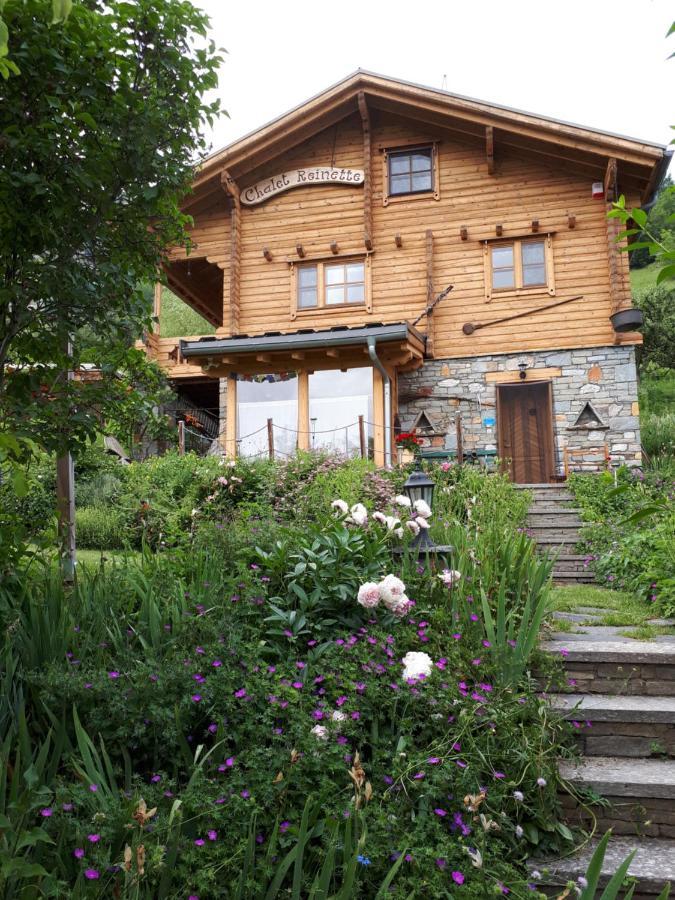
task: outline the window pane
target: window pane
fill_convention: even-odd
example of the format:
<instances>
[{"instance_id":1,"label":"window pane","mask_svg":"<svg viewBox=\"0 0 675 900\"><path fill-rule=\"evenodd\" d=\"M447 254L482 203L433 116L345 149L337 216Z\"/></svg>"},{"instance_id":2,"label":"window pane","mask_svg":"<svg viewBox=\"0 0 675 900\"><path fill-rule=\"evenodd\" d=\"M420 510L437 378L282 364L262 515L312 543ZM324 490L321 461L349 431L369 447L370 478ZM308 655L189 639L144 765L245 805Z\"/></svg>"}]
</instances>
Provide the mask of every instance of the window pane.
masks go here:
<instances>
[{"instance_id":1,"label":"window pane","mask_svg":"<svg viewBox=\"0 0 675 900\"><path fill-rule=\"evenodd\" d=\"M412 168L413 172L426 171L431 169L431 150L425 151L417 151L412 154Z\"/></svg>"},{"instance_id":2,"label":"window pane","mask_svg":"<svg viewBox=\"0 0 675 900\"><path fill-rule=\"evenodd\" d=\"M432 185L431 172L427 172L414 174L412 177L412 191L418 191L431 190Z\"/></svg>"},{"instance_id":3,"label":"window pane","mask_svg":"<svg viewBox=\"0 0 675 900\"><path fill-rule=\"evenodd\" d=\"M390 194L397 194L410 192L410 175L393 175L390 180Z\"/></svg>"},{"instance_id":4,"label":"window pane","mask_svg":"<svg viewBox=\"0 0 675 900\"><path fill-rule=\"evenodd\" d=\"M492 265L494 269L501 268L513 268L513 246L505 246L503 247L492 247Z\"/></svg>"},{"instance_id":5,"label":"window pane","mask_svg":"<svg viewBox=\"0 0 675 900\"><path fill-rule=\"evenodd\" d=\"M514 287L514 274L512 269L501 269L493 271L492 282L493 289L508 288Z\"/></svg>"},{"instance_id":6,"label":"window pane","mask_svg":"<svg viewBox=\"0 0 675 900\"><path fill-rule=\"evenodd\" d=\"M360 303L364 303L364 285L362 284L347 285L347 302Z\"/></svg>"},{"instance_id":7,"label":"window pane","mask_svg":"<svg viewBox=\"0 0 675 900\"><path fill-rule=\"evenodd\" d=\"M344 265L327 265L325 268L325 282L327 285L332 284L342 284L344 281Z\"/></svg>"},{"instance_id":8,"label":"window pane","mask_svg":"<svg viewBox=\"0 0 675 900\"><path fill-rule=\"evenodd\" d=\"M304 308L313 307L317 306L317 293L316 288L309 288L307 289L301 289L298 294L298 308Z\"/></svg>"},{"instance_id":9,"label":"window pane","mask_svg":"<svg viewBox=\"0 0 675 900\"><path fill-rule=\"evenodd\" d=\"M336 287L335 286L326 288L326 304L329 305L341 304L345 302L344 293L344 287L341 285Z\"/></svg>"},{"instance_id":10,"label":"window pane","mask_svg":"<svg viewBox=\"0 0 675 900\"><path fill-rule=\"evenodd\" d=\"M546 283L545 270L545 266L542 265L523 266L523 286L534 285L541 285Z\"/></svg>"},{"instance_id":11,"label":"window pane","mask_svg":"<svg viewBox=\"0 0 675 900\"><path fill-rule=\"evenodd\" d=\"M544 263L544 242L527 242L522 244L522 260L524 266L532 264L540 265Z\"/></svg>"},{"instance_id":12,"label":"window pane","mask_svg":"<svg viewBox=\"0 0 675 900\"><path fill-rule=\"evenodd\" d=\"M238 447L238 452L242 457L268 454L268 435L265 427L268 417L273 419L274 448L288 456L295 452L297 439L298 405L297 401L298 387L298 378L292 377L286 380L256 381L238 380L237 401L237 435L241 437Z\"/></svg>"},{"instance_id":13,"label":"window pane","mask_svg":"<svg viewBox=\"0 0 675 900\"><path fill-rule=\"evenodd\" d=\"M315 286L317 283L317 266L311 266L309 267L302 267L298 268L298 280L300 287L306 287Z\"/></svg>"},{"instance_id":14,"label":"window pane","mask_svg":"<svg viewBox=\"0 0 675 900\"><path fill-rule=\"evenodd\" d=\"M372 456L372 436L373 406L373 377L371 368L357 368L343 372L336 370L316 371L309 378L310 448L325 448L351 455L360 453L358 418L362 414L366 423L367 449ZM265 431L261 436L266 440Z\"/></svg>"},{"instance_id":15,"label":"window pane","mask_svg":"<svg viewBox=\"0 0 675 900\"><path fill-rule=\"evenodd\" d=\"M399 155L394 155L390 156L390 171L391 175L410 172L410 156L407 154L401 154Z\"/></svg>"},{"instance_id":16,"label":"window pane","mask_svg":"<svg viewBox=\"0 0 675 900\"><path fill-rule=\"evenodd\" d=\"M346 266L347 280L349 282L364 282L364 263L354 263Z\"/></svg>"}]
</instances>

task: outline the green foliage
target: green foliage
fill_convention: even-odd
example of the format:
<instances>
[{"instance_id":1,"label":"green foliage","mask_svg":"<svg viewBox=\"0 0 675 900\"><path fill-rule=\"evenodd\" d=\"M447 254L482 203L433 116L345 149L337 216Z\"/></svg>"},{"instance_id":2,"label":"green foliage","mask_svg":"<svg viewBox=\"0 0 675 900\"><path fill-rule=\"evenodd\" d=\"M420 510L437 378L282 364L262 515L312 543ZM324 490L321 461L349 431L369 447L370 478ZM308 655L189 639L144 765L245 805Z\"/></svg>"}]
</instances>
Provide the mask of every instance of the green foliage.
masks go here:
<instances>
[{"instance_id":1,"label":"green foliage","mask_svg":"<svg viewBox=\"0 0 675 900\"><path fill-rule=\"evenodd\" d=\"M642 372L650 365L675 370L675 288L662 285L647 290L635 296L635 304L643 311L644 323L643 328L644 344L637 348L638 361Z\"/></svg>"},{"instance_id":2,"label":"green foliage","mask_svg":"<svg viewBox=\"0 0 675 900\"><path fill-rule=\"evenodd\" d=\"M189 220L179 209L178 200L189 187L195 158L206 150L201 127L218 113L218 102L203 99L216 84L220 55L206 38L207 18L191 4L174 0L105 3L100 0L75 4L69 16L62 1L55 16L49 0L6 0L1 7L0 55L7 66L7 28L14 75L4 83L0 128L3 138L3 165L0 171L0 271L4 272L0 290L0 419L6 432L12 422L22 421L22 431L45 449L75 448L94 435L101 419L114 421L123 432L128 429L136 382L144 381L135 409L146 398L146 413L153 405L148 389L154 378L140 352L128 349L149 320L141 285L156 276L166 246L186 243ZM101 379L82 378L66 383L60 373L92 357L101 368Z\"/></svg>"},{"instance_id":3,"label":"green foliage","mask_svg":"<svg viewBox=\"0 0 675 900\"><path fill-rule=\"evenodd\" d=\"M212 335L215 331L214 326L174 294L167 288L163 286L162 291L160 320L159 327L161 338ZM145 291L147 300L151 309L153 288L147 287Z\"/></svg>"},{"instance_id":4,"label":"green foliage","mask_svg":"<svg viewBox=\"0 0 675 900\"><path fill-rule=\"evenodd\" d=\"M611 473L599 475L572 475L569 483L589 527L584 532L596 576L603 584L633 591L667 615L672 615L675 610L675 575L672 562L672 547L675 541L675 514L672 501L674 493L672 476L664 476L656 469L645 473L619 469L617 477L621 490L616 490Z\"/></svg>"},{"instance_id":5,"label":"green foliage","mask_svg":"<svg viewBox=\"0 0 675 900\"><path fill-rule=\"evenodd\" d=\"M87 506L76 508L76 532L79 545L86 549L124 549L126 522L124 512Z\"/></svg>"}]
</instances>

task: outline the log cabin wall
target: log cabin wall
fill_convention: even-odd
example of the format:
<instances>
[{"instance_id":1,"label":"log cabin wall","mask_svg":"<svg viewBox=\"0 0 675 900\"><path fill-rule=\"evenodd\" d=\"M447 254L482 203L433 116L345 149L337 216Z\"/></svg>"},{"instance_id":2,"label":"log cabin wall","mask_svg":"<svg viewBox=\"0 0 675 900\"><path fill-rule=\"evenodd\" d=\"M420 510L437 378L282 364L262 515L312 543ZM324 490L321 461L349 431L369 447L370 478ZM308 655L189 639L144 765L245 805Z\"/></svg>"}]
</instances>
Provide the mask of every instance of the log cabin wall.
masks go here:
<instances>
[{"instance_id":1,"label":"log cabin wall","mask_svg":"<svg viewBox=\"0 0 675 900\"><path fill-rule=\"evenodd\" d=\"M361 307L305 311L292 315L290 264L364 254L364 186L323 185L295 188L255 206L241 206L240 334L257 335L265 332L412 320L422 313L427 302L427 230L433 233L433 282L436 292L453 283L454 289L434 312L434 358L455 358L512 351L614 344L616 339L608 317L613 310L630 304L627 255L618 254L611 270L605 203L591 198L591 182L602 175L575 171L567 164L501 148L496 131L494 173L489 175L484 143L372 109L372 312ZM524 296L494 294L486 303L483 238L494 238L496 225L501 224L504 237L531 234L531 221L537 220L539 233L552 232L555 297L544 289ZM363 168L363 135L360 114L356 112L264 166L236 179L240 190L276 173L316 165ZM424 194L383 205L384 181L383 148L429 143L438 142L439 200ZM219 334L229 334L230 202L224 192L217 192L194 210L193 257L205 256L223 270L223 316ZM562 310L554 309L464 335L461 326L525 312L579 293L585 297ZM574 216L574 228L568 228L568 216ZM468 239L459 237L463 227ZM337 255L330 249L337 242Z\"/></svg>"}]
</instances>

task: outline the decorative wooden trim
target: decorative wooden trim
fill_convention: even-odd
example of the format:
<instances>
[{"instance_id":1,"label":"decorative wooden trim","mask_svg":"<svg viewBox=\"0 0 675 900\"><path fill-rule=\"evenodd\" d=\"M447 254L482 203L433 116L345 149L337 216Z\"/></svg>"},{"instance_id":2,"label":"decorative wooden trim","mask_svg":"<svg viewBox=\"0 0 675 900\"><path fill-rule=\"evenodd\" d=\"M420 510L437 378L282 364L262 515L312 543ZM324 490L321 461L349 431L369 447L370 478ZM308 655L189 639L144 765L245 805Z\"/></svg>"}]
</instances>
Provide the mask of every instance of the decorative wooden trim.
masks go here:
<instances>
[{"instance_id":1,"label":"decorative wooden trim","mask_svg":"<svg viewBox=\"0 0 675 900\"><path fill-rule=\"evenodd\" d=\"M372 190L372 161L371 128L370 117L364 91L359 91L358 96L358 106L362 121L363 137L363 157L364 179L364 243L367 250L372 250L373 242Z\"/></svg>"},{"instance_id":2,"label":"decorative wooden trim","mask_svg":"<svg viewBox=\"0 0 675 900\"><path fill-rule=\"evenodd\" d=\"M524 384L535 381L543 381L561 377L562 373L561 368L555 367L535 369L526 368L526 379L520 379L520 370L486 373L485 377L486 383L502 384L515 383Z\"/></svg>"},{"instance_id":3,"label":"decorative wooden trim","mask_svg":"<svg viewBox=\"0 0 675 900\"><path fill-rule=\"evenodd\" d=\"M398 249L402 248L403 242L400 233L395 234L395 244Z\"/></svg>"},{"instance_id":4,"label":"decorative wooden trim","mask_svg":"<svg viewBox=\"0 0 675 900\"><path fill-rule=\"evenodd\" d=\"M483 243L509 243L518 240L523 240L532 239L532 232L519 232L512 235L493 236L491 235L474 239ZM537 235L538 239L544 236L553 236L557 234L557 231L553 229L541 229Z\"/></svg>"},{"instance_id":5,"label":"decorative wooden trim","mask_svg":"<svg viewBox=\"0 0 675 900\"><path fill-rule=\"evenodd\" d=\"M330 248L331 252L333 255L337 255L339 251L339 249L338 242L334 240L330 244Z\"/></svg>"},{"instance_id":6,"label":"decorative wooden trim","mask_svg":"<svg viewBox=\"0 0 675 900\"><path fill-rule=\"evenodd\" d=\"M382 182L383 186L382 195L383 199L382 203L385 207L392 203L407 201L418 201L431 198L437 201L440 200L440 183L438 141L403 141L382 149ZM389 176L388 165L389 153L401 150L427 149L431 147L432 171L432 191L394 195L389 195Z\"/></svg>"},{"instance_id":7,"label":"decorative wooden trim","mask_svg":"<svg viewBox=\"0 0 675 900\"><path fill-rule=\"evenodd\" d=\"M434 296L433 267L433 253L434 249L433 240L433 230L427 230L425 234L425 251L427 294L427 307L431 306ZM427 336L426 351L428 357L433 358L434 354L434 335L433 314L431 311L427 316Z\"/></svg>"},{"instance_id":8,"label":"decorative wooden trim","mask_svg":"<svg viewBox=\"0 0 675 900\"><path fill-rule=\"evenodd\" d=\"M460 237L462 241L464 241L468 240L468 230L466 226L461 226L460 229Z\"/></svg>"},{"instance_id":9,"label":"decorative wooden trim","mask_svg":"<svg viewBox=\"0 0 675 900\"><path fill-rule=\"evenodd\" d=\"M494 174L494 131L493 126L489 125L485 127L486 148L487 168L487 172L490 176Z\"/></svg>"},{"instance_id":10,"label":"decorative wooden trim","mask_svg":"<svg viewBox=\"0 0 675 900\"><path fill-rule=\"evenodd\" d=\"M568 214L568 228L571 229L575 229L576 225L576 216L572 214Z\"/></svg>"},{"instance_id":11,"label":"decorative wooden trim","mask_svg":"<svg viewBox=\"0 0 675 900\"><path fill-rule=\"evenodd\" d=\"M272 254L268 247L264 247L262 251L263 256L266 260L266 261L270 262L274 259L273 258Z\"/></svg>"},{"instance_id":12,"label":"decorative wooden trim","mask_svg":"<svg viewBox=\"0 0 675 900\"><path fill-rule=\"evenodd\" d=\"M608 161L607 167L604 179L604 189L605 199L607 203L614 202L617 198L617 186L618 168L616 158L611 157Z\"/></svg>"},{"instance_id":13,"label":"decorative wooden trim","mask_svg":"<svg viewBox=\"0 0 675 900\"><path fill-rule=\"evenodd\" d=\"M232 199L231 224L231 241L230 264L229 291L230 323L230 333L234 335L239 333L240 321L240 292L241 270L241 208L239 188L227 169L223 169L221 173L221 185L225 191ZM225 309L223 304L223 324L226 322Z\"/></svg>"}]
</instances>

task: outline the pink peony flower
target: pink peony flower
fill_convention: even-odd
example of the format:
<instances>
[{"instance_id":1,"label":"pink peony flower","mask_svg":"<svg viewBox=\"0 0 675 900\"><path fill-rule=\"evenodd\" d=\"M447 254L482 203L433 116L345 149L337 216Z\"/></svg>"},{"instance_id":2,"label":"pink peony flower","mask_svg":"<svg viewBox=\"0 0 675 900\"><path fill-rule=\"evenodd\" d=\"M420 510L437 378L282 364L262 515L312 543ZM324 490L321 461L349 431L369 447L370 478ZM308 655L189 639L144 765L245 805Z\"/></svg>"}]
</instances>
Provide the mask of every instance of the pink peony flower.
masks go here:
<instances>
[{"instance_id":1,"label":"pink peony flower","mask_svg":"<svg viewBox=\"0 0 675 900\"><path fill-rule=\"evenodd\" d=\"M357 597L357 602L365 608L370 609L377 607L381 599L379 586L373 582L365 582L359 589Z\"/></svg>"}]
</instances>

